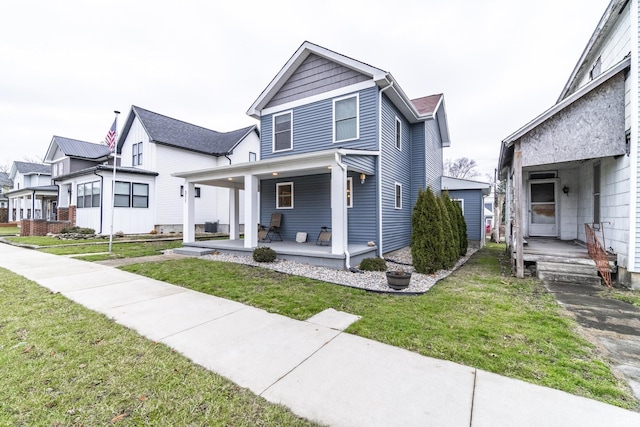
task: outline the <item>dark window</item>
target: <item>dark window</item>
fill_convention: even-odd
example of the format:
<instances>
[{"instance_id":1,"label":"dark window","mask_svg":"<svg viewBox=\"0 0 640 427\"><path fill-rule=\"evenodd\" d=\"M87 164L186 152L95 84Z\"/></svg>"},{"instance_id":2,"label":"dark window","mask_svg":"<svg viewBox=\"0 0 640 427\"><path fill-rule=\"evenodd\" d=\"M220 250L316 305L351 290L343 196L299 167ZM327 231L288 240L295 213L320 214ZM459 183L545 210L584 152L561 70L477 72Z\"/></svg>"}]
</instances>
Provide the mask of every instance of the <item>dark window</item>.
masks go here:
<instances>
[{"instance_id":1,"label":"dark window","mask_svg":"<svg viewBox=\"0 0 640 427\"><path fill-rule=\"evenodd\" d=\"M293 209L293 182L288 182L286 183L280 183L276 184L277 195L276 202L276 209Z\"/></svg>"},{"instance_id":2,"label":"dark window","mask_svg":"<svg viewBox=\"0 0 640 427\"><path fill-rule=\"evenodd\" d=\"M396 117L395 128L395 138L396 148L401 151L401 123L400 119Z\"/></svg>"},{"instance_id":3,"label":"dark window","mask_svg":"<svg viewBox=\"0 0 640 427\"><path fill-rule=\"evenodd\" d=\"M98 207L100 206L101 194L100 181L96 181L77 185L77 200L76 204L77 208L83 208Z\"/></svg>"},{"instance_id":4,"label":"dark window","mask_svg":"<svg viewBox=\"0 0 640 427\"><path fill-rule=\"evenodd\" d=\"M601 221L600 214L600 205L601 177L601 163L595 163L593 167L593 223L598 225Z\"/></svg>"},{"instance_id":5,"label":"dark window","mask_svg":"<svg viewBox=\"0 0 640 427\"><path fill-rule=\"evenodd\" d=\"M137 208L148 208L149 188L148 184L132 183L132 207Z\"/></svg>"},{"instance_id":6,"label":"dark window","mask_svg":"<svg viewBox=\"0 0 640 427\"><path fill-rule=\"evenodd\" d=\"M116 181L115 185L114 200L114 207L130 207L131 186L129 182Z\"/></svg>"},{"instance_id":7,"label":"dark window","mask_svg":"<svg viewBox=\"0 0 640 427\"><path fill-rule=\"evenodd\" d=\"M358 137L358 96L351 96L351 97L334 101L334 142L345 141L359 138Z\"/></svg>"},{"instance_id":8,"label":"dark window","mask_svg":"<svg viewBox=\"0 0 640 427\"><path fill-rule=\"evenodd\" d=\"M398 209L402 209L402 186L400 183L396 183L395 186L395 208Z\"/></svg>"},{"instance_id":9,"label":"dark window","mask_svg":"<svg viewBox=\"0 0 640 427\"><path fill-rule=\"evenodd\" d=\"M273 120L274 135L273 136L274 140L273 145L273 151L283 151L292 149L292 112L288 112L278 115L274 115Z\"/></svg>"},{"instance_id":10,"label":"dark window","mask_svg":"<svg viewBox=\"0 0 640 427\"><path fill-rule=\"evenodd\" d=\"M143 164L142 163L142 142L137 143L133 144L132 149L132 165L134 166Z\"/></svg>"}]
</instances>

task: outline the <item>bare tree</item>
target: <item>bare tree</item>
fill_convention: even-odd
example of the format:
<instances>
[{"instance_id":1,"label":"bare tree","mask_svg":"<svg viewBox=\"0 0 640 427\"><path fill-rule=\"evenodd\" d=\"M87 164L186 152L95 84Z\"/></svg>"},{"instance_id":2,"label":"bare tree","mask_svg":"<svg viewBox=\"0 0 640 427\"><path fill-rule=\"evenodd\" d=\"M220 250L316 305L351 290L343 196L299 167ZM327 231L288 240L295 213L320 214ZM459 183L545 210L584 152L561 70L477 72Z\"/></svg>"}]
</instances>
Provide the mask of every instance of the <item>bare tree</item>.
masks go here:
<instances>
[{"instance_id":1,"label":"bare tree","mask_svg":"<svg viewBox=\"0 0 640 427\"><path fill-rule=\"evenodd\" d=\"M447 159L444 166L444 172L445 176L464 179L471 179L476 177L480 174L475 169L477 166L475 160L464 157L453 160Z\"/></svg>"},{"instance_id":2,"label":"bare tree","mask_svg":"<svg viewBox=\"0 0 640 427\"><path fill-rule=\"evenodd\" d=\"M9 165L5 164L0 164L0 172L2 172L9 173L11 168L10 167Z\"/></svg>"},{"instance_id":3,"label":"bare tree","mask_svg":"<svg viewBox=\"0 0 640 427\"><path fill-rule=\"evenodd\" d=\"M35 163L42 164L43 162L43 157L41 156L29 156L25 155L22 159L23 162L31 163Z\"/></svg>"}]
</instances>

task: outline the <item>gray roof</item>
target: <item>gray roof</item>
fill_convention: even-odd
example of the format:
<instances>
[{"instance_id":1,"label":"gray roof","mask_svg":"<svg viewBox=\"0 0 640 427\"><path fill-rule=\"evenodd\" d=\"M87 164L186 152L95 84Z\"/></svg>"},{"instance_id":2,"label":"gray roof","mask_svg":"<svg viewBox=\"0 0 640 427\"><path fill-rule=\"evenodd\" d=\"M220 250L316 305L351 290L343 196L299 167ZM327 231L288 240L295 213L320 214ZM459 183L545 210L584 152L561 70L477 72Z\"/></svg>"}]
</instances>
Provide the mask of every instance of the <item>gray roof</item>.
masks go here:
<instances>
[{"instance_id":1,"label":"gray roof","mask_svg":"<svg viewBox=\"0 0 640 427\"><path fill-rule=\"evenodd\" d=\"M13 183L9 176L10 175L6 172L0 172L0 187L12 187L13 185Z\"/></svg>"},{"instance_id":2,"label":"gray roof","mask_svg":"<svg viewBox=\"0 0 640 427\"><path fill-rule=\"evenodd\" d=\"M43 164L17 161L14 161L14 163L18 172L24 175L35 174L44 174L51 175L51 166Z\"/></svg>"},{"instance_id":3,"label":"gray roof","mask_svg":"<svg viewBox=\"0 0 640 427\"><path fill-rule=\"evenodd\" d=\"M54 178L54 182L62 180L79 176L94 174L95 171L104 171L113 172L113 165L106 165L100 164L62 175L60 175ZM125 167L117 166L116 169L116 174L121 173L125 173L142 175L157 176L160 174L157 172L147 170L131 167Z\"/></svg>"},{"instance_id":4,"label":"gray roof","mask_svg":"<svg viewBox=\"0 0 640 427\"><path fill-rule=\"evenodd\" d=\"M108 146L104 145L57 136L54 136L53 139L57 144L60 149L66 156L71 157L94 160L108 157L110 153Z\"/></svg>"},{"instance_id":5,"label":"gray roof","mask_svg":"<svg viewBox=\"0 0 640 427\"><path fill-rule=\"evenodd\" d=\"M146 110L133 105L118 141L118 151L120 152L125 139L133 122L134 116L138 117L149 137L152 142L201 153L218 156L231 153L235 146L240 142L251 132L257 129L255 125L228 132L218 132L188 123Z\"/></svg>"}]
</instances>

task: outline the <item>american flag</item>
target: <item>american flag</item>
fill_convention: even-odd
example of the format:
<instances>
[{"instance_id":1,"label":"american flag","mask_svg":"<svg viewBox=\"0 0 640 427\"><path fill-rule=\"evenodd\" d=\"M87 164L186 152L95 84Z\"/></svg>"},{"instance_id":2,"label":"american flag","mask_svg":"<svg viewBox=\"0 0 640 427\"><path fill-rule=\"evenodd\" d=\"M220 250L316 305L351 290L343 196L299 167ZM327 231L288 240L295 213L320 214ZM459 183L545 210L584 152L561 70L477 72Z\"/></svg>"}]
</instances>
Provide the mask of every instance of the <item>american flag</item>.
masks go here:
<instances>
[{"instance_id":1,"label":"american flag","mask_svg":"<svg viewBox=\"0 0 640 427\"><path fill-rule=\"evenodd\" d=\"M116 128L117 118L116 118L107 134L105 141L109 148L111 152L113 152L115 147L116 132Z\"/></svg>"}]
</instances>

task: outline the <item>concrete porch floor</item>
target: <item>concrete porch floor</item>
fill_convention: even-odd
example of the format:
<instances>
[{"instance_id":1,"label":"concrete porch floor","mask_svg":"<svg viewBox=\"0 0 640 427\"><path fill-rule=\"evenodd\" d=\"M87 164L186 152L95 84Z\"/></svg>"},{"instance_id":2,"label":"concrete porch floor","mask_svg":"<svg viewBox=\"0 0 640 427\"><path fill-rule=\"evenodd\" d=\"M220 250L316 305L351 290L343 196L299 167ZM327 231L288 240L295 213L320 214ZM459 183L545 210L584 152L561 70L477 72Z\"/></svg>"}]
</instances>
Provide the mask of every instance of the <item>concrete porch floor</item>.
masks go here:
<instances>
[{"instance_id":1,"label":"concrete porch floor","mask_svg":"<svg viewBox=\"0 0 640 427\"><path fill-rule=\"evenodd\" d=\"M292 241L273 241L271 242L258 242L258 247L269 247L276 251L277 257L308 264L337 269L345 269L346 256L342 254L331 254L331 245L317 245L313 242L299 243ZM184 248L175 249L174 253L186 255L203 255L215 251L240 256L251 256L254 248L245 248L243 239L237 240L216 240L189 242L183 243ZM364 244L348 244L348 251L351 258L350 265L357 265L364 258L377 256L377 247Z\"/></svg>"}]
</instances>

